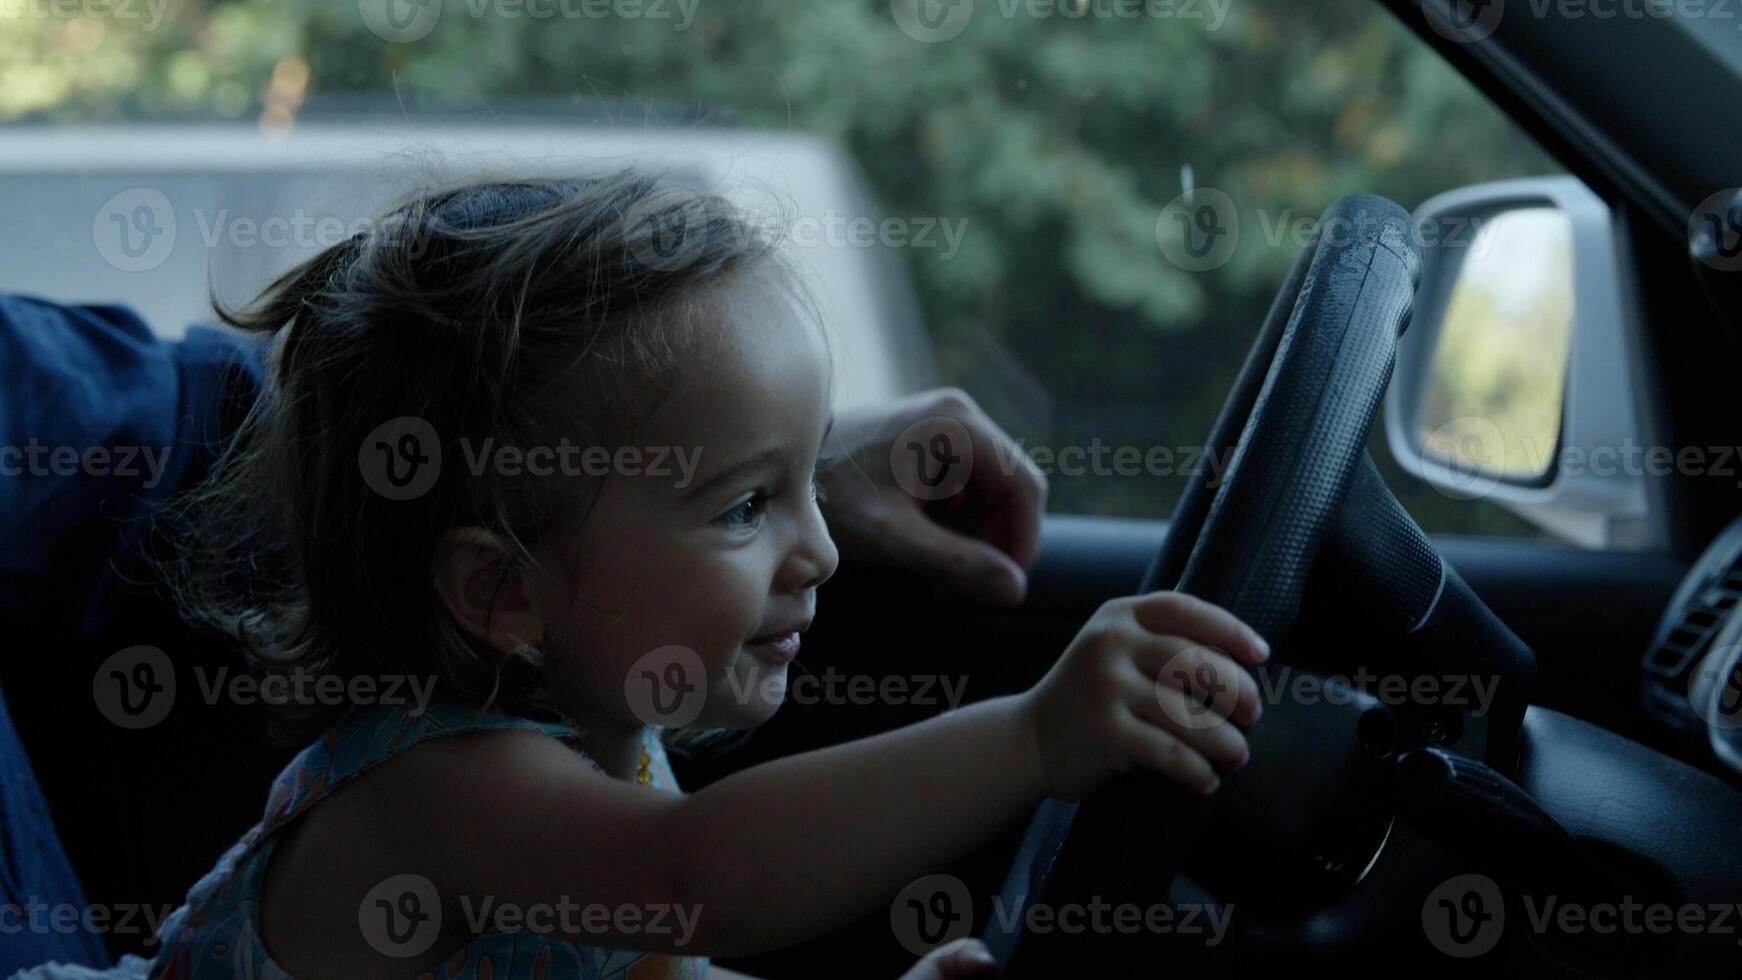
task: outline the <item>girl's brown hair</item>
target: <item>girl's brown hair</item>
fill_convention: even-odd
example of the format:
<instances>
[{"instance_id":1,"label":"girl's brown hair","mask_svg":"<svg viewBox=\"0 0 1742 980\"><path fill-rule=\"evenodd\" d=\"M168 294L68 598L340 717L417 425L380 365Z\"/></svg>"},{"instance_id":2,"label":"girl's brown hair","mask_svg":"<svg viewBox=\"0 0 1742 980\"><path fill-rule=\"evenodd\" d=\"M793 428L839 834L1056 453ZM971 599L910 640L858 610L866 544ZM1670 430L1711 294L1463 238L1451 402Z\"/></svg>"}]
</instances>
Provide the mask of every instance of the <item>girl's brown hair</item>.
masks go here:
<instances>
[{"instance_id":1,"label":"girl's brown hair","mask_svg":"<svg viewBox=\"0 0 1742 980\"><path fill-rule=\"evenodd\" d=\"M259 671L318 675L426 678L475 703L528 713L540 708L539 651L529 646L506 659L458 626L437 597L429 574L444 529L477 525L507 542L510 561L534 566L532 549L586 514L573 479L500 474L466 465L465 446L554 446L567 437L607 446L651 408L704 318L697 315L705 292L771 252L770 244L726 201L638 171L590 178L477 182L408 198L371 229L325 250L276 279L248 308L217 311L230 326L268 338L264 391L206 481L179 497L165 513L181 542L167 575L184 616L235 636ZM407 420L438 445L414 444L420 455L444 461L428 490L408 496L383 489L368 474L371 440L385 422ZM333 722L341 709L319 704L284 704L270 712L272 733L289 742L307 741Z\"/></svg>"}]
</instances>

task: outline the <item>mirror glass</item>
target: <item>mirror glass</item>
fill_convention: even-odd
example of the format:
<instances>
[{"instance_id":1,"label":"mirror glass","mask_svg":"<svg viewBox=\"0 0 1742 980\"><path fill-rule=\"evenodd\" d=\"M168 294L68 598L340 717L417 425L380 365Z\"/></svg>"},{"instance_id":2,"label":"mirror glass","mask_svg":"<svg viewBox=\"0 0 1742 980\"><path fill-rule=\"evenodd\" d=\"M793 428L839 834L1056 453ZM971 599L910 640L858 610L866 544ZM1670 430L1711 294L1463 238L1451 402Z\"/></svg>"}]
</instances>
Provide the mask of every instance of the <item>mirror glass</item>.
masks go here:
<instances>
[{"instance_id":1,"label":"mirror glass","mask_svg":"<svg viewBox=\"0 0 1742 980\"><path fill-rule=\"evenodd\" d=\"M1502 212L1484 220L1462 246L1465 253L1451 291L1431 363L1418 420L1418 435L1425 453L1443 464L1509 481L1531 483L1548 477L1558 450L1574 303L1571 223L1563 212L1553 207L1532 207Z\"/></svg>"}]
</instances>

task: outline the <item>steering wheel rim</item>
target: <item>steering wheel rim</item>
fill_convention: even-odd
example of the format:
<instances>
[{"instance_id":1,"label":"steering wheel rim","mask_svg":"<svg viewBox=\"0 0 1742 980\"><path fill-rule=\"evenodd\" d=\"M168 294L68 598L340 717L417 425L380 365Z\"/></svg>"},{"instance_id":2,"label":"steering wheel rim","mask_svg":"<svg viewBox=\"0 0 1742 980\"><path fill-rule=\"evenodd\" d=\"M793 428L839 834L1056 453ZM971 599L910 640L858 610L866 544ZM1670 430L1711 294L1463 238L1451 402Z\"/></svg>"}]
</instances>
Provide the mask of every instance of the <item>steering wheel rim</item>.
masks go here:
<instances>
[{"instance_id":1,"label":"steering wheel rim","mask_svg":"<svg viewBox=\"0 0 1742 980\"><path fill-rule=\"evenodd\" d=\"M1206 444L1207 452L1233 451L1220 486L1212 486L1205 466L1191 477L1159 554L1145 577L1143 592L1172 587L1224 606L1250 624L1279 651L1299 615L1311 568L1336 523L1343 498L1353 485L1368 496L1374 492L1364 446L1394 362L1396 340L1408 323L1422 265L1407 211L1382 197L1360 195L1336 201L1321 220L1313 242L1286 279ZM1144 901L1169 894L1178 877L1184 842L1198 838L1214 812L1214 798L1199 797L1144 773L1136 773L1111 781L1052 831L1057 843L1040 856L1043 883L1029 893L1090 895L1109 902ZM1020 975L1040 957L1016 955L1032 943L1003 948L1008 975Z\"/></svg>"}]
</instances>

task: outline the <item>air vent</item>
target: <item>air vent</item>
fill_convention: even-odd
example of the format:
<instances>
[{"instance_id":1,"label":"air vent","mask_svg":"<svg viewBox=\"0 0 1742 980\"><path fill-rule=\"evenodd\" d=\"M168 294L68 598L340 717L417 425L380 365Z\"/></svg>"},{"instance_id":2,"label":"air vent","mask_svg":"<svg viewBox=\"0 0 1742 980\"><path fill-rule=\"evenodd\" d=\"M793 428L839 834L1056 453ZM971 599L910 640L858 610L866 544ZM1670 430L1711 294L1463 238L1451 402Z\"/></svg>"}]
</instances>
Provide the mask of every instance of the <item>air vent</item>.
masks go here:
<instances>
[{"instance_id":1,"label":"air vent","mask_svg":"<svg viewBox=\"0 0 1742 980\"><path fill-rule=\"evenodd\" d=\"M1646 663L1647 670L1667 678L1679 678L1707 651L1711 642L1742 597L1742 571L1733 562L1719 580L1702 588L1684 610L1679 620L1670 631L1651 651Z\"/></svg>"},{"instance_id":2,"label":"air vent","mask_svg":"<svg viewBox=\"0 0 1742 980\"><path fill-rule=\"evenodd\" d=\"M1725 529L1701 557L1668 608L1644 662L1645 706L1649 713L1681 730L1690 731L1699 726L1688 699L1691 678L1742 603L1742 520Z\"/></svg>"}]
</instances>

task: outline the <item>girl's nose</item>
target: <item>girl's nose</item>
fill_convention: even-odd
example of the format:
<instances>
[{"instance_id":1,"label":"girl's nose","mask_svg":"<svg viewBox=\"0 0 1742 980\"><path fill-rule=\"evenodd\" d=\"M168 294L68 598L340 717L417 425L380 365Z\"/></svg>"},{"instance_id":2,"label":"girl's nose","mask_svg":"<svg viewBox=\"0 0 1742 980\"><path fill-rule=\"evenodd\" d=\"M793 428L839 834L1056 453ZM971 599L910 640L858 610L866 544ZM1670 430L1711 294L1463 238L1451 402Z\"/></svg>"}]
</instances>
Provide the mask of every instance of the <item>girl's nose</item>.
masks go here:
<instances>
[{"instance_id":1,"label":"girl's nose","mask_svg":"<svg viewBox=\"0 0 1742 980\"><path fill-rule=\"evenodd\" d=\"M839 559L838 551L819 512L812 508L812 513L802 529L798 540L783 566L781 584L790 591L799 591L816 588L828 580L835 572Z\"/></svg>"}]
</instances>

